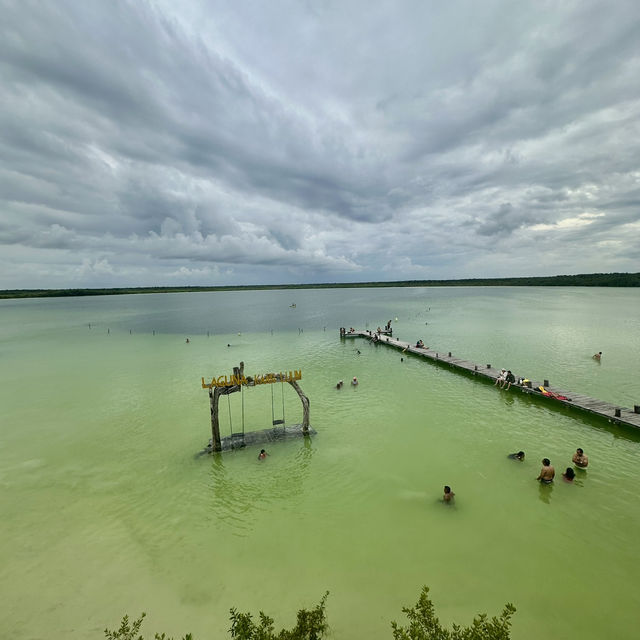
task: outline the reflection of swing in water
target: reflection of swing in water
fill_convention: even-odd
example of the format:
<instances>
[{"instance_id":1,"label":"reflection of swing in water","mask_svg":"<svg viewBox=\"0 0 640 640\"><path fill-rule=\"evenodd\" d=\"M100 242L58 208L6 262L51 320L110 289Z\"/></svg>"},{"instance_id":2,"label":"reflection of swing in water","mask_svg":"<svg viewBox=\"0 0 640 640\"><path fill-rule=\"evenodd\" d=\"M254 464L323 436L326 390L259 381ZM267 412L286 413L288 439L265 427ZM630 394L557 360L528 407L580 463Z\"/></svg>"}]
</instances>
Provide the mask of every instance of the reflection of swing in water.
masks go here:
<instances>
[{"instance_id":1,"label":"reflection of swing in water","mask_svg":"<svg viewBox=\"0 0 640 640\"><path fill-rule=\"evenodd\" d=\"M257 382L253 378L244 376L244 365L242 361L239 367L234 367L234 373L231 379L231 383L226 383L226 376L224 385L207 384L202 380L203 389L208 387L211 409L212 438L203 452L220 451L240 448L250 445L273 441L296 436L305 436L317 433L309 425L309 401L298 385L295 377L290 374L272 374ZM266 382L271 383L272 427L264 430L245 432L245 423L244 396L246 392L245 387L253 387ZM285 425L285 415L284 382L289 383L297 393L301 401L303 409L303 419L301 424ZM219 398L223 395L227 395L227 403L230 433L229 437L221 437L218 411L219 407ZM241 392L241 431L234 433L230 399L230 393ZM276 400L273 385L278 382L281 384L282 418L276 418L275 411Z\"/></svg>"}]
</instances>

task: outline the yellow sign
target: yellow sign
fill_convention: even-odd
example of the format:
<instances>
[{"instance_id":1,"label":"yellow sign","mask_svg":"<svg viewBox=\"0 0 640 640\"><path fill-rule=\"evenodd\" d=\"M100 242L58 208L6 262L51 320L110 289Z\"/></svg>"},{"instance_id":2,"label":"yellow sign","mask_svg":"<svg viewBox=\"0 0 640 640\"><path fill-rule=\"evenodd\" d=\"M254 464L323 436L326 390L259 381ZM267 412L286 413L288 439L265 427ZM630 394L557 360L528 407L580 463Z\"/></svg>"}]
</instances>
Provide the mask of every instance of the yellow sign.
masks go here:
<instances>
[{"instance_id":1,"label":"yellow sign","mask_svg":"<svg viewBox=\"0 0 640 640\"><path fill-rule=\"evenodd\" d=\"M301 370L297 370L286 373L269 373L261 375L255 375L253 378L249 377L232 375L230 376L222 375L217 377L213 377L210 383L205 383L204 377L202 377L202 388L223 387L246 385L271 384L278 382L289 382L296 381L301 379Z\"/></svg>"}]
</instances>

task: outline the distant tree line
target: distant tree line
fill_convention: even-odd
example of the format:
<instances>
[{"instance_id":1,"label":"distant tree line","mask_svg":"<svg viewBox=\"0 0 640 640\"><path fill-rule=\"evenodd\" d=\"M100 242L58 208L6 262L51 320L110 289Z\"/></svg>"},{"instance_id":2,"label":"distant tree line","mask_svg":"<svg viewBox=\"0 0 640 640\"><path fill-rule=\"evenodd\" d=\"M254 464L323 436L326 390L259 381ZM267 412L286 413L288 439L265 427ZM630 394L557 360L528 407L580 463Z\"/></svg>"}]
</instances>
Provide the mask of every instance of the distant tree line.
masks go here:
<instances>
[{"instance_id":1,"label":"distant tree line","mask_svg":"<svg viewBox=\"0 0 640 640\"><path fill-rule=\"evenodd\" d=\"M87 288L63 289L24 289L0 291L0 298L68 297L159 293L264 290L357 288L410 287L467 286L530 286L599 287L640 287L640 273L594 273L590 274L562 275L537 277L457 279L445 280L412 280L404 281L302 284L250 285L166 287Z\"/></svg>"}]
</instances>

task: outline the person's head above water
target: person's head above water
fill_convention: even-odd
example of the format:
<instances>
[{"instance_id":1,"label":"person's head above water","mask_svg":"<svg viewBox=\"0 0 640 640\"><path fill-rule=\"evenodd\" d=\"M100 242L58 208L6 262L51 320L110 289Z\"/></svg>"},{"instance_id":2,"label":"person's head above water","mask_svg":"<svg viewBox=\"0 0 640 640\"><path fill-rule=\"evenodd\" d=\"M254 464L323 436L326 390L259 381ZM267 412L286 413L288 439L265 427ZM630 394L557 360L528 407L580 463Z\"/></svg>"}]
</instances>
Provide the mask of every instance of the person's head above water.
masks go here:
<instances>
[{"instance_id":1,"label":"person's head above water","mask_svg":"<svg viewBox=\"0 0 640 640\"><path fill-rule=\"evenodd\" d=\"M451 487L447 485L445 485L444 488L444 493L448 493L447 494L451 492Z\"/></svg>"},{"instance_id":2,"label":"person's head above water","mask_svg":"<svg viewBox=\"0 0 640 640\"><path fill-rule=\"evenodd\" d=\"M524 451L520 451L516 454L516 458L520 460L523 460L525 457L525 453Z\"/></svg>"}]
</instances>

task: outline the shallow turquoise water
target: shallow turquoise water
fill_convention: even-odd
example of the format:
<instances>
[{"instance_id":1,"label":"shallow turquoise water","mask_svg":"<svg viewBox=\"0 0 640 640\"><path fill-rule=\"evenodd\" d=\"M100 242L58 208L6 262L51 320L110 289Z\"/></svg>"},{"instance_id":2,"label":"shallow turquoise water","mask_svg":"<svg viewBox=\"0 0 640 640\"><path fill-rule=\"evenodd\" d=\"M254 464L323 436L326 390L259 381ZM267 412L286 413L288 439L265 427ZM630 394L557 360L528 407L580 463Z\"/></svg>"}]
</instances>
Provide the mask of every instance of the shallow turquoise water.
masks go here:
<instances>
[{"instance_id":1,"label":"shallow turquoise water","mask_svg":"<svg viewBox=\"0 0 640 640\"><path fill-rule=\"evenodd\" d=\"M394 318L394 334L475 361L500 366L629 407L640 402L640 293L629 289L455 288L177 294L0 302L0 475L3 533L0 542L0 635L17 638L99 638L105 626L116 626L122 614L148 611L147 631L194 632L199 640L224 636L230 607L270 613L280 625L292 623L297 607L314 604L329 589L328 615L334 637L390 638L389 623L428 583L442 619L468 622L477 611L498 612L507 600L515 603L514 637L636 638L637 583L640 573L635 544L640 523L639 434L542 404L518 392L507 392L380 346L338 339L338 326L375 327ZM301 369L316 438L273 445L264 464L253 448L213 457L193 457L210 436L208 399L199 378L228 373L243 359L249 372ZM574 485L539 486L534 480L544 455L562 470L578 445L590 455L591 464ZM246 429L265 428L272 419L271 389L265 386L247 391L244 401ZM222 429L241 428L242 404L237 394L221 407ZM300 421L300 404L291 389L284 389L286 421ZM454 508L438 502L445 482L457 492ZM505 454L523 448L528 456L522 465L507 459ZM358 388L334 389L337 379L360 379ZM602 349L601 364L589 357Z\"/></svg>"}]
</instances>

